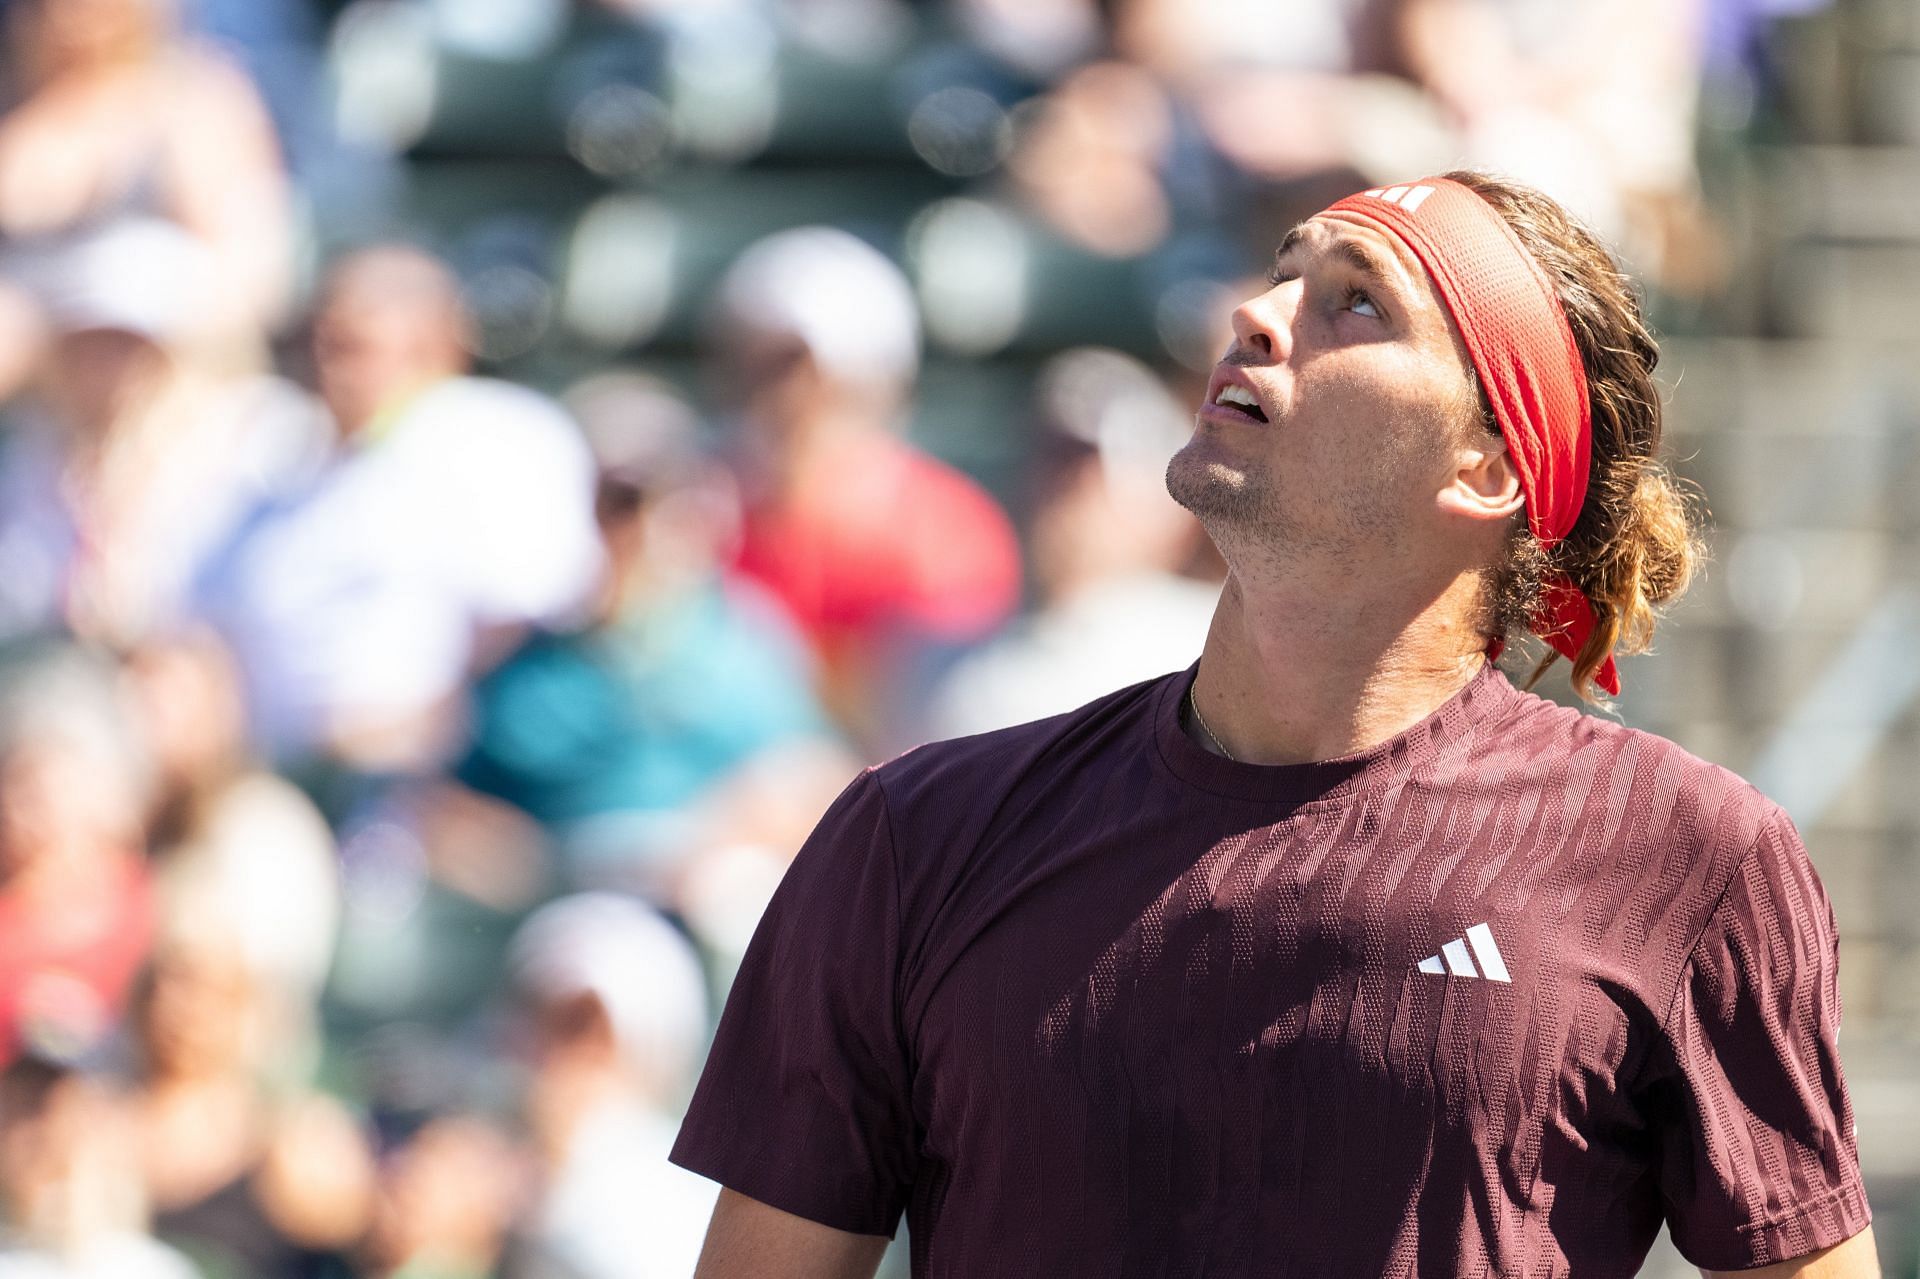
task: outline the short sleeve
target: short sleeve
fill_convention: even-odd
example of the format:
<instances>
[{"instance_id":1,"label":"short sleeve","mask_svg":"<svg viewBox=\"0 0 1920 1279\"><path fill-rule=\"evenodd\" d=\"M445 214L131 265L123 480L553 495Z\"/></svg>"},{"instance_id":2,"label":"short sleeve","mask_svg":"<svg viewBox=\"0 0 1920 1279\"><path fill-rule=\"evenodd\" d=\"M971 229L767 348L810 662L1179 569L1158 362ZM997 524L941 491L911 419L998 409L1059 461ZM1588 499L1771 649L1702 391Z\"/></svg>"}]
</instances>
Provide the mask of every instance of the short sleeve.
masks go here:
<instances>
[{"instance_id":1,"label":"short sleeve","mask_svg":"<svg viewBox=\"0 0 1920 1279\"><path fill-rule=\"evenodd\" d=\"M1706 1269L1745 1269L1795 1259L1841 1242L1864 1229L1870 1221L1858 1160L1853 1116L1838 1055L1837 936L1830 904L1790 820L1776 809L1735 871L1690 956L1656 1052L1661 1186L1672 1238L1686 1259Z\"/></svg>"},{"instance_id":2,"label":"short sleeve","mask_svg":"<svg viewBox=\"0 0 1920 1279\"><path fill-rule=\"evenodd\" d=\"M671 1154L671 1160L753 1199L837 1229L862 1234L893 1235L914 1177L918 1143L910 1103L911 1073L895 996L899 959L896 867L884 794L870 771L856 780L830 808L796 857L760 921L733 986L703 1073Z\"/></svg>"}]
</instances>

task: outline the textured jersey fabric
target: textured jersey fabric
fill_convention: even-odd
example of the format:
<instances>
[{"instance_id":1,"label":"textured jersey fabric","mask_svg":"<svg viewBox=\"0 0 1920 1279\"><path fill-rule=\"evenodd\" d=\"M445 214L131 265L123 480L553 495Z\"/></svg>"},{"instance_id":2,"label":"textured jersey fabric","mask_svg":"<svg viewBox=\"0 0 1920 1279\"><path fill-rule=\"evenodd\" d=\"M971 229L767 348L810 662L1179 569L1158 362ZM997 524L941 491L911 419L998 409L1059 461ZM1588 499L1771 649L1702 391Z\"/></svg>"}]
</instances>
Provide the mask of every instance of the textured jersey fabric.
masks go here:
<instances>
[{"instance_id":1,"label":"textured jersey fabric","mask_svg":"<svg viewBox=\"0 0 1920 1279\"><path fill-rule=\"evenodd\" d=\"M1796 834L1779 810L1741 780L1661 740L1522 694L1490 667L1424 722L1354 758L1282 768L1235 764L1195 747L1178 720L1191 671L1118 692L1069 715L919 749L854 781L800 852L748 950L673 1158L747 1196L845 1231L890 1235L907 1212L915 1276L1579 1276L1633 1276L1663 1221L1696 1265L1739 1269L1803 1255L1855 1234L1869 1222L1839 1058L1835 936L1830 907Z\"/></svg>"}]
</instances>

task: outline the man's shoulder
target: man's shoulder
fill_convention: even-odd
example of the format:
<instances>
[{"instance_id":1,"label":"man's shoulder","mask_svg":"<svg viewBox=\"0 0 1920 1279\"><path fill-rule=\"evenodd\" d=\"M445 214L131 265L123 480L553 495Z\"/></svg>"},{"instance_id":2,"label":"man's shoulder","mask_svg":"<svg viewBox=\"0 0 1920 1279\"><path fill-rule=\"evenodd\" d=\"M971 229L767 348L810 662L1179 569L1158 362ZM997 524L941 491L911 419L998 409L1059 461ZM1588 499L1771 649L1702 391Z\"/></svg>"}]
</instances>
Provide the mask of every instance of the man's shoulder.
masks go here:
<instances>
[{"instance_id":1,"label":"man's shoulder","mask_svg":"<svg viewBox=\"0 0 1920 1279\"><path fill-rule=\"evenodd\" d=\"M521 384L479 375L462 375L446 379L433 388L420 403L445 412L456 406L463 409L487 411L508 415L533 415L545 419L565 420L565 411L555 400L542 392Z\"/></svg>"},{"instance_id":2,"label":"man's shoulder","mask_svg":"<svg viewBox=\"0 0 1920 1279\"><path fill-rule=\"evenodd\" d=\"M1688 853L1714 852L1737 859L1767 828L1791 825L1776 803L1737 772L1697 754L1675 740L1598 713L1585 712L1526 693L1486 749L1526 753L1539 777L1556 779L1556 786L1585 790L1591 804L1602 809L1624 829L1643 824L1638 820L1651 811L1670 815L1667 823L1644 823L1649 833L1686 844Z\"/></svg>"},{"instance_id":3,"label":"man's shoulder","mask_svg":"<svg viewBox=\"0 0 1920 1279\"><path fill-rule=\"evenodd\" d=\"M585 456L585 441L559 402L535 389L484 376L461 376L445 380L422 395L407 412L400 429L406 435L434 444L456 439L464 452L474 449L548 452L556 447Z\"/></svg>"}]
</instances>

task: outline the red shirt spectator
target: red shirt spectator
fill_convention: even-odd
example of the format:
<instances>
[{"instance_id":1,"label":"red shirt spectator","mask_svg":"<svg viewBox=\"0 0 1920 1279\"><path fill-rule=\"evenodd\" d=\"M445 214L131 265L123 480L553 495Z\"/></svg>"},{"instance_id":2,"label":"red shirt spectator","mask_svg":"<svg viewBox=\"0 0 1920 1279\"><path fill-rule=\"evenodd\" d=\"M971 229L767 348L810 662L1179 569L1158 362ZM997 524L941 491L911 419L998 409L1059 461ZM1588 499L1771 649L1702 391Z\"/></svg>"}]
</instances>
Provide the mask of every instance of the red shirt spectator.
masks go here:
<instances>
[{"instance_id":1,"label":"red shirt spectator","mask_svg":"<svg viewBox=\"0 0 1920 1279\"><path fill-rule=\"evenodd\" d=\"M740 569L766 583L793 611L824 661L822 697L852 736L879 750L891 730L881 708L911 700L903 686L928 675L927 649L977 640L1009 616L1019 599L1020 565L1017 543L1006 516L975 483L900 439L919 358L919 324L912 292L897 267L872 247L843 231L808 226L776 234L747 249L718 287L711 360L738 417L738 453L747 508Z\"/></svg>"},{"instance_id":2,"label":"red shirt spectator","mask_svg":"<svg viewBox=\"0 0 1920 1279\"><path fill-rule=\"evenodd\" d=\"M1004 620L1019 601L1020 553L1009 521L992 499L962 473L887 436L844 441L844 482L833 490L801 492L788 501L761 505L748 512L738 567L776 591L830 663L864 641L889 631L903 631L940 640L965 641L978 638Z\"/></svg>"},{"instance_id":3,"label":"red shirt spectator","mask_svg":"<svg viewBox=\"0 0 1920 1279\"><path fill-rule=\"evenodd\" d=\"M118 1020L150 943L152 924L148 879L139 854L143 837L141 801L145 763L134 746L111 665L82 649L57 641L16 650L0 663L0 1063L28 1048L54 1058L72 1058L98 1045Z\"/></svg>"},{"instance_id":4,"label":"red shirt spectator","mask_svg":"<svg viewBox=\"0 0 1920 1279\"><path fill-rule=\"evenodd\" d=\"M40 893L11 886L0 894L0 1062L10 1062L26 1047L60 1058L85 1049L103 1038L118 1021L149 947L152 931L151 900L148 880L140 864L130 856L110 859L100 880L88 879L84 893Z\"/></svg>"}]
</instances>

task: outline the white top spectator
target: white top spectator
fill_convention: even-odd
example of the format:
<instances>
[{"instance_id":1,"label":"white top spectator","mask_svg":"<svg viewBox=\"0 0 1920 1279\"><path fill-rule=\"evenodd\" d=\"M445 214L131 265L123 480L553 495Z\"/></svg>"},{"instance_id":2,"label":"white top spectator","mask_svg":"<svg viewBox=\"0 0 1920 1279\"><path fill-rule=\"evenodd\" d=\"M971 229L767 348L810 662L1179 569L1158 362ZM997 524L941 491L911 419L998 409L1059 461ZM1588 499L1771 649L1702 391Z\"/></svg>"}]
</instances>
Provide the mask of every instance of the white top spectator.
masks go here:
<instances>
[{"instance_id":1,"label":"white top spectator","mask_svg":"<svg viewBox=\"0 0 1920 1279\"><path fill-rule=\"evenodd\" d=\"M421 393L373 438L350 446L308 491L258 522L212 577L206 596L209 614L231 644L245 673L256 730L269 751L284 758L327 748L341 722L365 722L430 713L458 692L475 657L476 638L484 628L557 619L582 601L597 579L600 551L591 516L593 468L578 431L552 401L522 388L486 379L456 378Z\"/></svg>"},{"instance_id":2,"label":"white top spectator","mask_svg":"<svg viewBox=\"0 0 1920 1279\"><path fill-rule=\"evenodd\" d=\"M458 283L446 266L417 247L387 244L352 253L329 272L314 320L314 357L319 388L343 443L312 486L257 520L209 575L204 607L240 660L259 739L279 759L327 755L372 768L430 767L450 748L458 696L487 639L519 626L558 620L584 601L599 579L600 545L593 519L594 466L579 431L554 402L528 389L466 374L470 328Z\"/></svg>"},{"instance_id":3,"label":"white top spectator","mask_svg":"<svg viewBox=\"0 0 1920 1279\"><path fill-rule=\"evenodd\" d=\"M84 1247L65 1255L29 1248L0 1248L0 1279L194 1279L200 1272L180 1253L147 1237L117 1231L90 1237Z\"/></svg>"}]
</instances>

